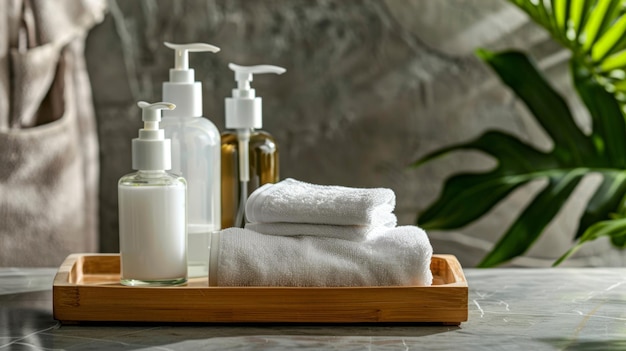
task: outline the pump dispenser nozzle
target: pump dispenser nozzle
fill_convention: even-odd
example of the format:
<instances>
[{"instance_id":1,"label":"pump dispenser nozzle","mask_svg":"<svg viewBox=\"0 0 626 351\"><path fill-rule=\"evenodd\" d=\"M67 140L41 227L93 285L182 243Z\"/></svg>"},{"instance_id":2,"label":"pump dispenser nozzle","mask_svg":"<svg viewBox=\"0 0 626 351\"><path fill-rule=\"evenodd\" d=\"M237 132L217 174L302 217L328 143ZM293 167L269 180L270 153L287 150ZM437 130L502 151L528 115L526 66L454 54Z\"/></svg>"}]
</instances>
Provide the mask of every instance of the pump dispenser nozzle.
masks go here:
<instances>
[{"instance_id":1,"label":"pump dispenser nozzle","mask_svg":"<svg viewBox=\"0 0 626 351\"><path fill-rule=\"evenodd\" d=\"M170 71L170 81L176 81L175 78L183 79L179 82L194 82L193 69L189 70L188 52L211 52L215 53L220 51L220 48L209 44L203 43L175 44L164 41L164 45L169 48L175 50L175 65L173 70L178 71L192 71L186 74L174 73L174 77L171 69Z\"/></svg>"},{"instance_id":2,"label":"pump dispenser nozzle","mask_svg":"<svg viewBox=\"0 0 626 351\"><path fill-rule=\"evenodd\" d=\"M189 52L219 52L220 48L209 44L203 43L175 44L164 41L164 45L175 51L175 57L174 68L170 69L169 74L169 82L163 82L163 99L167 101L171 101L179 106L175 111L165 111L163 116L170 117L198 117L202 116L202 90L200 81L195 83L194 70L189 67L189 61L188 56Z\"/></svg>"},{"instance_id":3,"label":"pump dispenser nozzle","mask_svg":"<svg viewBox=\"0 0 626 351\"><path fill-rule=\"evenodd\" d=\"M241 91L250 90L250 83L253 79L253 74L259 74L270 73L281 74L287 71L286 69L277 66L269 65L243 66L237 65L229 62L229 68L235 72L235 79L238 84L238 90ZM254 91L252 88L252 93L254 98Z\"/></svg>"},{"instance_id":4,"label":"pump dispenser nozzle","mask_svg":"<svg viewBox=\"0 0 626 351\"><path fill-rule=\"evenodd\" d=\"M144 130L158 130L158 124L161 120L161 115L160 110L166 109L171 110L175 109L176 105L168 102L148 103L144 101L139 101L137 105L142 109L142 119L145 123L144 124ZM151 122L155 123L154 128L146 126L148 125L146 124Z\"/></svg>"},{"instance_id":5,"label":"pump dispenser nozzle","mask_svg":"<svg viewBox=\"0 0 626 351\"><path fill-rule=\"evenodd\" d=\"M176 107L174 104L167 102L148 103L141 100L138 105L142 110L142 119L144 122L144 128L139 130L139 137L132 140L132 168L136 170L167 170L171 169L171 148L169 139L165 139L163 130L158 128L161 120L161 109L171 110Z\"/></svg>"},{"instance_id":6,"label":"pump dispenser nozzle","mask_svg":"<svg viewBox=\"0 0 626 351\"><path fill-rule=\"evenodd\" d=\"M229 67L235 74L235 79L237 82L237 89L232 89L232 98L225 98L225 124L227 129L236 129L238 142L239 179L241 188L239 206L235 221L235 225L243 225L244 210L247 197L247 185L250 180L249 155L249 145L251 130L262 128L262 102L261 98L255 96L255 90L251 88L250 83L253 79L253 74L261 74L268 73L281 74L287 71L284 68L271 65L242 66L230 63Z\"/></svg>"},{"instance_id":7,"label":"pump dispenser nozzle","mask_svg":"<svg viewBox=\"0 0 626 351\"><path fill-rule=\"evenodd\" d=\"M248 143L251 129L257 129L262 127L262 101L260 97L255 97L255 90L250 88L250 83L253 79L253 74L259 74L270 73L281 74L287 71L284 68L271 65L241 66L229 62L229 68L235 72L235 79L238 84L238 88L232 90L232 98L226 98L225 109L225 120L226 128L237 130L238 138L240 147L239 151L240 171L240 181L245 182L249 181L248 152Z\"/></svg>"},{"instance_id":8,"label":"pump dispenser nozzle","mask_svg":"<svg viewBox=\"0 0 626 351\"><path fill-rule=\"evenodd\" d=\"M230 129L253 128L262 128L262 105L261 98L255 96L255 90L250 88L250 83L253 79L253 74L259 74L270 73L281 74L287 71L283 67L268 65L242 66L230 63L229 68L235 72L235 79L239 87L232 90L232 98L226 98L225 112L226 118L226 128Z\"/></svg>"}]
</instances>

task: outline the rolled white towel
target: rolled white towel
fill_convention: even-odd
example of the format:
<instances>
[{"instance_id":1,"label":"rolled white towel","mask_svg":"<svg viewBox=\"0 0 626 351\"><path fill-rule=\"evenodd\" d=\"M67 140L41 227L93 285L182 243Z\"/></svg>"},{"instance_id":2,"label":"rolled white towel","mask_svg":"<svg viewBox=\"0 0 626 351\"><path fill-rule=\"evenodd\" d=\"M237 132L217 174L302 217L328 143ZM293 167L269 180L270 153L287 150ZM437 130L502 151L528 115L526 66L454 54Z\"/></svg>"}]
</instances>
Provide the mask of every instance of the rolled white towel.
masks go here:
<instances>
[{"instance_id":1,"label":"rolled white towel","mask_svg":"<svg viewBox=\"0 0 626 351\"><path fill-rule=\"evenodd\" d=\"M220 286L425 286L433 284L430 268L432 248L425 232L418 227L410 226L397 227L377 230L369 235L366 241L358 242L330 238L306 236L292 237L265 235L247 229L231 228L219 232L216 240L212 242L210 284Z\"/></svg>"},{"instance_id":2,"label":"rolled white towel","mask_svg":"<svg viewBox=\"0 0 626 351\"><path fill-rule=\"evenodd\" d=\"M303 235L333 238L355 241L361 241L365 240L368 234L377 229L384 228L392 228L396 226L396 221L393 221L377 227L373 226L339 225L329 225L319 224L299 223L277 222L263 223L255 222L246 224L245 228L262 234L286 236L299 236Z\"/></svg>"},{"instance_id":3,"label":"rolled white towel","mask_svg":"<svg viewBox=\"0 0 626 351\"><path fill-rule=\"evenodd\" d=\"M275 184L266 184L251 194L246 204L246 216L249 222L281 222L304 223L334 225L347 225L378 226L397 221L396 217L393 213L396 199L393 190L384 188L355 188L312 184L289 178Z\"/></svg>"}]
</instances>

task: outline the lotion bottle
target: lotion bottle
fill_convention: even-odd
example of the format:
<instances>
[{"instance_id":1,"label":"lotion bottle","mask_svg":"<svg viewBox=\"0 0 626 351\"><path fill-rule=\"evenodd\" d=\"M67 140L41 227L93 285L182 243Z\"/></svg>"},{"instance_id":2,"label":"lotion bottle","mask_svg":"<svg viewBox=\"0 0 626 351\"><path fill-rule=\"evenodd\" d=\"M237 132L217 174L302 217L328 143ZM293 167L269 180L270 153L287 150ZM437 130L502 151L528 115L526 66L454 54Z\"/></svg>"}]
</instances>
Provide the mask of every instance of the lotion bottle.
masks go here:
<instances>
[{"instance_id":1,"label":"lotion bottle","mask_svg":"<svg viewBox=\"0 0 626 351\"><path fill-rule=\"evenodd\" d=\"M235 72L235 77L238 87L232 90L232 97L225 99L225 125L227 129L221 136L222 188L222 228L244 225L244 215L245 203L249 194L262 185L279 181L279 167L278 148L274 139L270 134L258 129L262 127L262 99L255 96L255 90L250 88L250 83L253 79L253 74L273 73L280 74L286 72L284 68L270 65L242 66L230 63L229 68Z\"/></svg>"},{"instance_id":2,"label":"lotion bottle","mask_svg":"<svg viewBox=\"0 0 626 351\"><path fill-rule=\"evenodd\" d=\"M208 262L210 235L221 229L220 140L220 133L214 124L208 119L202 116L202 84L195 81L194 70L189 68L188 52L219 52L219 48L205 43L175 44L165 42L166 46L175 51L175 63L169 74L169 82L163 82L163 100L176 104L177 109L164 111L162 125L165 132L165 137L171 139L172 147L172 171L181 174L188 182L188 277L206 277L208 273Z\"/></svg>"},{"instance_id":3,"label":"lotion bottle","mask_svg":"<svg viewBox=\"0 0 626 351\"><path fill-rule=\"evenodd\" d=\"M187 280L187 201L186 182L183 177L167 172L171 167L170 140L164 138L164 131L158 127L161 116L161 109L173 109L175 105L163 102L151 104L139 101L138 106L143 109L142 116L144 128L139 130L139 137L132 140L132 166L137 172L123 176L118 183L119 227L121 267L121 284L132 286L159 286L184 284Z\"/></svg>"}]
</instances>

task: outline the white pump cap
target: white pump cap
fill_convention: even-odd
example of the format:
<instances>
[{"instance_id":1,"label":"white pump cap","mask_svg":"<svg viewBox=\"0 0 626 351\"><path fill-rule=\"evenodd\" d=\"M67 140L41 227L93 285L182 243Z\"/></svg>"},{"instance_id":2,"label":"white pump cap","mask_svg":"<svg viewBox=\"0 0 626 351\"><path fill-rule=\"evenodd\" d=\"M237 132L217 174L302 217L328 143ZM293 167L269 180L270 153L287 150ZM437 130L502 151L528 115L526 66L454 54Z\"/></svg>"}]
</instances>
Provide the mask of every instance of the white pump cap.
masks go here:
<instances>
[{"instance_id":1,"label":"white pump cap","mask_svg":"<svg viewBox=\"0 0 626 351\"><path fill-rule=\"evenodd\" d=\"M146 102L141 101L137 104L142 110L142 119L144 122L144 128L139 130L139 137L132 140L132 168L136 170L167 170L171 169L171 148L170 139L165 139L163 129L159 129L159 123L161 120L161 109L173 110L176 106L168 102L159 102L151 104Z\"/></svg>"},{"instance_id":2,"label":"white pump cap","mask_svg":"<svg viewBox=\"0 0 626 351\"><path fill-rule=\"evenodd\" d=\"M232 98L225 98L225 120L227 129L234 129L253 128L257 129L262 127L262 102L260 97L255 97L255 90L250 88L250 83L253 79L253 74L273 73L281 74L287 71L284 68L270 65L242 66L230 63L229 68L235 72L235 79L238 84L238 88L232 90Z\"/></svg>"},{"instance_id":3,"label":"white pump cap","mask_svg":"<svg viewBox=\"0 0 626 351\"><path fill-rule=\"evenodd\" d=\"M171 117L187 117L189 116L198 117L202 116L202 97L201 82L195 82L194 70L189 68L188 52L219 52L221 48L208 44L202 43L176 44L165 42L164 45L175 51L175 63L174 68L169 70L169 76L170 82L163 82L163 99L166 101L171 101L179 107L174 111L164 111L164 116Z\"/></svg>"}]
</instances>

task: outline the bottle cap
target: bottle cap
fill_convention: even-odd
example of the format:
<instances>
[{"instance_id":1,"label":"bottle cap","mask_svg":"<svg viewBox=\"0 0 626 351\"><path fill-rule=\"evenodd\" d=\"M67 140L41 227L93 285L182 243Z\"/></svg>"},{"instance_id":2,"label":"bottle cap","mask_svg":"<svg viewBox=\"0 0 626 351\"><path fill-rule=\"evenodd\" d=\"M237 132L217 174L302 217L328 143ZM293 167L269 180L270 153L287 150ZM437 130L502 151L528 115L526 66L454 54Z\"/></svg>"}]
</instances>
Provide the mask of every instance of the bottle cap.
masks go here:
<instances>
[{"instance_id":1,"label":"bottle cap","mask_svg":"<svg viewBox=\"0 0 626 351\"><path fill-rule=\"evenodd\" d=\"M144 128L139 130L139 137L132 140L132 168L136 170L167 170L171 169L171 147L169 139L165 139L163 129L159 129L159 123L161 120L161 109L171 110L176 107L174 104L167 102L148 103L141 100L138 105L142 110L142 119L144 122Z\"/></svg>"},{"instance_id":2,"label":"bottle cap","mask_svg":"<svg viewBox=\"0 0 626 351\"><path fill-rule=\"evenodd\" d=\"M163 82L163 99L167 101L171 101L179 107L174 111L164 111L164 116L169 117L182 117L189 116L198 117L202 116L202 90L200 81L195 83L194 70L189 68L189 63L188 52L211 52L215 53L220 51L219 47L204 43L177 44L165 42L164 45L174 50L175 54L175 59L174 68L170 69L169 74L169 82Z\"/></svg>"},{"instance_id":3,"label":"bottle cap","mask_svg":"<svg viewBox=\"0 0 626 351\"><path fill-rule=\"evenodd\" d=\"M237 89L232 89L232 97L225 99L225 103L226 129L248 129L253 128L257 129L262 127L262 102L261 98L255 96L255 90L251 88L250 83L253 79L253 74L263 74L268 73L281 74L287 71L283 67L268 65L242 66L230 63L229 68L235 72L235 79L238 85Z\"/></svg>"}]
</instances>

